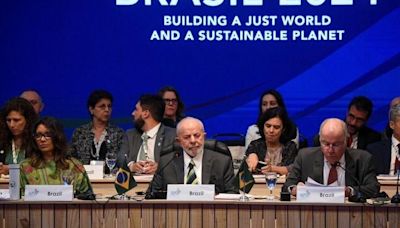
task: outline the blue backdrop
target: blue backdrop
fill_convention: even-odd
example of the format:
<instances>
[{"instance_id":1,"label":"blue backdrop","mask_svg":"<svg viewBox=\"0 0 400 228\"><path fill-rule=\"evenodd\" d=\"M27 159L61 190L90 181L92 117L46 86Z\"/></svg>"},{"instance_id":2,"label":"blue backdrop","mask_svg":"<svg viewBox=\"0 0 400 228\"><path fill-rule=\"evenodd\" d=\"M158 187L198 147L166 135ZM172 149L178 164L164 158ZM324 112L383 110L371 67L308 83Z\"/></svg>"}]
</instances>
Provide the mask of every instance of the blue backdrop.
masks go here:
<instances>
[{"instance_id":1,"label":"blue backdrop","mask_svg":"<svg viewBox=\"0 0 400 228\"><path fill-rule=\"evenodd\" d=\"M89 119L85 105L88 94L94 89L103 88L112 92L115 98L113 114L114 121L126 129L131 126L130 114L139 95L145 93L151 93L166 85L172 85L178 89L186 105L186 114L203 118L209 136L222 132L237 132L245 134L248 125L254 122L258 111L258 97L263 90L276 87L283 95L290 113L304 135L310 137L316 132L321 121L327 117L344 117L348 102L354 95L366 95L374 101L374 112L368 124L380 131L386 122L388 103L394 96L399 96L400 80L400 16L399 1L365 0L352 1L344 0L351 5L334 5L334 0L321 1L322 5L314 6L309 3L319 1L290 1L301 3L295 6L285 6L283 1L260 1L263 6L242 6L249 0L239 1L233 7L230 0L213 7L206 5L207 1L198 1L202 6L194 6L192 1L182 0L176 2L176 6L164 6L157 1L141 1L132 5L116 5L120 1L96 0L63 0L19 1L5 0L0 5L0 74L2 78L0 88L0 100L4 101L28 88L34 88L40 91L46 104L44 115L53 115L63 120L69 131ZM287 40L236 40L230 36L225 40L199 40L198 34L200 30L254 31L287 31ZM165 15L177 16L182 15L190 19L194 16L221 16L227 19L227 25L167 26L163 20ZM314 24L284 25L281 16L299 16L298 20L307 15L320 19L324 15L330 18L330 23L323 25ZM267 26L244 26L245 20L249 16L276 16L275 24L270 20ZM153 35L172 30L180 32L180 40L155 40ZM314 39L310 33L331 31L334 37ZM302 31L305 35L296 39L291 35L294 30ZM183 39L188 30L194 34L194 40ZM242 21L241 25L231 25L235 15ZM344 31L341 38L336 31ZM212 0L207 3L218 3Z\"/></svg>"}]
</instances>

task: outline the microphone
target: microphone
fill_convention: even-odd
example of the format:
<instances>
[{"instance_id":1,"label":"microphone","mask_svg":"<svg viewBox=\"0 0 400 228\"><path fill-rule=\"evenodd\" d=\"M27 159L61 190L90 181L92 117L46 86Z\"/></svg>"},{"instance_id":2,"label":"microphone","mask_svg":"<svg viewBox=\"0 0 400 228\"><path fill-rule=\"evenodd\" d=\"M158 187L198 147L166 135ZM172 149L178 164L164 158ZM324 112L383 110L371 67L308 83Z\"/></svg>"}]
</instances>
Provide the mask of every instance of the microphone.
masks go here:
<instances>
[{"instance_id":1,"label":"microphone","mask_svg":"<svg viewBox=\"0 0 400 228\"><path fill-rule=\"evenodd\" d=\"M366 202L366 198L365 197L361 191L361 185L357 178L350 172L345 168L342 166L341 165L338 161L334 164L344 170L346 174L347 174L356 182L358 190L355 195L349 196L348 199L351 202L357 202L364 203Z\"/></svg>"},{"instance_id":2,"label":"microphone","mask_svg":"<svg viewBox=\"0 0 400 228\"><path fill-rule=\"evenodd\" d=\"M400 203L399 185L399 179L400 173L400 169L398 170L397 171L397 182L396 184L397 188L396 193L391 199L391 203L396 203L396 204Z\"/></svg>"},{"instance_id":3,"label":"microphone","mask_svg":"<svg viewBox=\"0 0 400 228\"><path fill-rule=\"evenodd\" d=\"M157 171L154 175L153 179L150 183L148 188L145 194L145 199L165 199L166 197L166 192L165 190L161 190L153 191L153 182L168 165L175 159L180 157L180 151L178 150L176 151L175 151L174 155L164 166L157 170Z\"/></svg>"}]
</instances>

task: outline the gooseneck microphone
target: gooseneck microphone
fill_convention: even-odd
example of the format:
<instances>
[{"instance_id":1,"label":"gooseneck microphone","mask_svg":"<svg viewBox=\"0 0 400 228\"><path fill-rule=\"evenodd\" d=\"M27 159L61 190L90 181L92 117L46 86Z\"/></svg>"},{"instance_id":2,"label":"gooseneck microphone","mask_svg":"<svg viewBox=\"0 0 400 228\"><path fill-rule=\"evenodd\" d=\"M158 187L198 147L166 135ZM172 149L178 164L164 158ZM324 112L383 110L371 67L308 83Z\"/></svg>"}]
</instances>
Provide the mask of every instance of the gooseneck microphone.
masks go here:
<instances>
[{"instance_id":1,"label":"gooseneck microphone","mask_svg":"<svg viewBox=\"0 0 400 228\"><path fill-rule=\"evenodd\" d=\"M153 191L153 182L168 165L174 160L180 157L180 152L179 150L174 152L174 155L164 166L157 170L157 171L154 175L153 179L150 183L148 188L145 194L145 199L165 199L166 197L166 191L164 190L159 190Z\"/></svg>"},{"instance_id":2,"label":"gooseneck microphone","mask_svg":"<svg viewBox=\"0 0 400 228\"><path fill-rule=\"evenodd\" d=\"M356 190L356 194L348 197L348 199L350 202L354 202L365 203L366 201L366 199L364 195L361 190L361 185L357 178L350 172L345 168L342 166L341 166L340 162L336 162L335 164L339 167L345 171L346 175L348 175L356 182L358 190Z\"/></svg>"},{"instance_id":3,"label":"gooseneck microphone","mask_svg":"<svg viewBox=\"0 0 400 228\"><path fill-rule=\"evenodd\" d=\"M396 193L391 199L391 203L396 203L396 204L400 203L399 185L399 179L400 173L400 169L398 170L397 171L397 182L396 184L397 188Z\"/></svg>"}]
</instances>

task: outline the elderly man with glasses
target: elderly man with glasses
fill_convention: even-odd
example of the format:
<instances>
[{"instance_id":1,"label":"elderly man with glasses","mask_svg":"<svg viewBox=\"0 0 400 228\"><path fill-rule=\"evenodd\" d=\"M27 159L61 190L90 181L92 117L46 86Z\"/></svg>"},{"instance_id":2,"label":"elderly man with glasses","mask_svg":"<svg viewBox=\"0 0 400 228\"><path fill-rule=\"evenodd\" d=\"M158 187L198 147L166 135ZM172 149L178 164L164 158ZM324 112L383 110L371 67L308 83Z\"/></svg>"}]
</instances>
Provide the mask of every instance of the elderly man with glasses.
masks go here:
<instances>
[{"instance_id":1,"label":"elderly man with glasses","mask_svg":"<svg viewBox=\"0 0 400 228\"><path fill-rule=\"evenodd\" d=\"M371 100L364 96L357 96L352 99L348 106L345 121L347 129L348 135L346 141L347 147L355 149L361 149L365 150L368 145L376 142L381 140L381 134L378 132L368 127L367 126L367 122L372 113L373 108L373 104ZM320 143L318 135L314 137L314 145L319 147Z\"/></svg>"},{"instance_id":2,"label":"elderly man with glasses","mask_svg":"<svg viewBox=\"0 0 400 228\"><path fill-rule=\"evenodd\" d=\"M377 180L374 166L372 160L372 156L366 151L348 148L346 144L347 128L345 122L339 119L332 118L326 120L321 124L320 131L320 137L321 147L316 147L301 149L293 164L292 170L289 175L283 187L282 191L290 191L292 195L296 195L297 191L297 185L303 185L309 177L323 185L329 185L336 182L338 186L345 186L345 195L349 197L355 195L361 194L368 199L379 192L380 185Z\"/></svg>"}]
</instances>

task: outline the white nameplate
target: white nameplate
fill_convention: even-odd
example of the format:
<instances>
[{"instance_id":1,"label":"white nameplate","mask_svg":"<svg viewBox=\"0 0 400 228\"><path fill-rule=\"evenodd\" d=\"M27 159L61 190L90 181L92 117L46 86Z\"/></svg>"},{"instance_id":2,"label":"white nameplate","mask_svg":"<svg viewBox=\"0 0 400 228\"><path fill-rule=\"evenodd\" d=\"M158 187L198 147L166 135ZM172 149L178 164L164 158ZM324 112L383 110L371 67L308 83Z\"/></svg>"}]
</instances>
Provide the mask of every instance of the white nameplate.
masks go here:
<instances>
[{"instance_id":1,"label":"white nameplate","mask_svg":"<svg viewBox=\"0 0 400 228\"><path fill-rule=\"evenodd\" d=\"M95 179L103 179L103 175L104 165L98 164L94 165L84 165L84 167L88 176L90 180Z\"/></svg>"},{"instance_id":2,"label":"white nameplate","mask_svg":"<svg viewBox=\"0 0 400 228\"><path fill-rule=\"evenodd\" d=\"M24 200L27 201L72 201L73 197L73 189L72 185L26 185L25 188L25 193Z\"/></svg>"},{"instance_id":3,"label":"white nameplate","mask_svg":"<svg viewBox=\"0 0 400 228\"><path fill-rule=\"evenodd\" d=\"M297 186L297 201L300 202L311 202L332 203L344 203L345 199L345 188L343 187L325 187L327 186L322 187L318 186L319 187L313 186Z\"/></svg>"},{"instance_id":4,"label":"white nameplate","mask_svg":"<svg viewBox=\"0 0 400 228\"><path fill-rule=\"evenodd\" d=\"M9 189L0 189L0 200L9 200L10 198Z\"/></svg>"},{"instance_id":5,"label":"white nameplate","mask_svg":"<svg viewBox=\"0 0 400 228\"><path fill-rule=\"evenodd\" d=\"M212 201L214 200L215 192L215 186L213 185L195 185L175 184L171 184L167 186L167 200L184 201Z\"/></svg>"}]
</instances>

